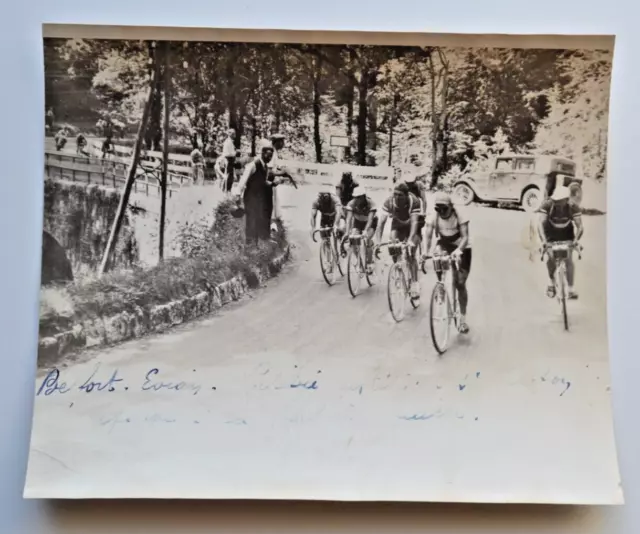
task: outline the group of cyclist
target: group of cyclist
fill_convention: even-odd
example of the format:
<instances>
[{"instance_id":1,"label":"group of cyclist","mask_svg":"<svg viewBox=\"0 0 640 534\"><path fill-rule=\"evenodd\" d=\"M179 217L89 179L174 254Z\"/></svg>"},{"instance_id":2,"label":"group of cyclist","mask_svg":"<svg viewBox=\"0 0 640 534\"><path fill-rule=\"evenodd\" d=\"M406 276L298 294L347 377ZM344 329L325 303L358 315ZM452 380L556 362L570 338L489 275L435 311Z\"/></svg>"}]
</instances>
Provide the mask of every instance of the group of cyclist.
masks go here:
<instances>
[{"instance_id":1,"label":"group of cyclist","mask_svg":"<svg viewBox=\"0 0 640 534\"><path fill-rule=\"evenodd\" d=\"M379 216L377 207L364 188L355 181L350 173L343 173L335 185L335 194L327 184L313 202L311 212L311 232L316 229L317 216L320 212L320 228L333 227L342 243L352 233L365 235L367 269L372 272L374 255L381 242L386 223L391 220L391 242L406 242L412 245L410 249L413 280L410 290L412 298L419 299L420 292L417 271L416 249L423 239L429 252L434 232L437 238L434 254L447 253L459 260L459 268L456 272L454 282L459 295L461 317L459 329L462 334L470 331L465 319L468 300L466 282L471 266L471 251L469 239L469 219L452 201L448 194L439 191L435 197L434 215L427 219L427 197L425 185L417 178L420 162L414 159L414 169L410 170L401 182L396 183L390 196L383 202ZM425 260L428 256L424 254L421 260Z\"/></svg>"},{"instance_id":2,"label":"group of cyclist","mask_svg":"<svg viewBox=\"0 0 640 534\"><path fill-rule=\"evenodd\" d=\"M412 277L411 298L419 298L420 292L417 271L418 262L415 255L419 244L424 243L422 261L428 259L434 236L436 240L433 255L447 254L456 260L457 267L454 272L454 282L458 296L461 317L458 328L463 335L469 332L466 316L468 304L468 294L466 283L471 269L472 251L469 228L470 220L464 208L454 204L450 195L442 191L435 192L432 214L427 219L427 188L418 177L421 161L414 159L414 168L409 170L400 182L395 183L393 190L379 210L364 188L354 180L349 172L342 173L335 185L325 185L312 204L311 215L311 231L315 231L317 221L321 228L333 227L342 246L347 237L353 233L364 235L367 253L367 269L371 272L373 268L373 258L381 241L387 221L391 220L390 237L392 242L407 242L410 246ZM538 210L538 230L543 249L558 241L578 241L583 235L580 204L581 190L579 183L573 183L568 186L558 184ZM567 263L568 298L575 300L578 296L574 288L575 267L570 254ZM555 297L554 273L555 263L553 256L548 258L547 267L550 282L546 292L549 297Z\"/></svg>"}]
</instances>

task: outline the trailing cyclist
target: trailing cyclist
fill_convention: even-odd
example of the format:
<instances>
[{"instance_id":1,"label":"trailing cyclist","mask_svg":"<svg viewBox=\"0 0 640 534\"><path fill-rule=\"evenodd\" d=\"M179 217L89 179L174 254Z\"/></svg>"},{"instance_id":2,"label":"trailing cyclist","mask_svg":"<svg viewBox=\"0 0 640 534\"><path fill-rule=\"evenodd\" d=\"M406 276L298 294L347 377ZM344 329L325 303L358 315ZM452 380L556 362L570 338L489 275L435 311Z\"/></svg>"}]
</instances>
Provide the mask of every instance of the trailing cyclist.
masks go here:
<instances>
[{"instance_id":1,"label":"trailing cyclist","mask_svg":"<svg viewBox=\"0 0 640 534\"><path fill-rule=\"evenodd\" d=\"M372 238L377 226L378 220L376 213L376 207L374 202L366 193L365 189L361 186L357 186L353 191L353 199L345 206L346 216L346 233L343 239L343 243L352 232L364 235L366 250L367 271L370 275L373 271L373 247Z\"/></svg>"},{"instance_id":2,"label":"trailing cyclist","mask_svg":"<svg viewBox=\"0 0 640 534\"><path fill-rule=\"evenodd\" d=\"M429 252L434 231L437 239L434 255L443 254L448 254L459 260L459 268L455 270L454 283L458 294L461 316L460 314L459 333L468 334L469 328L466 322L466 315L468 303L468 293L466 285L471 266L471 248L469 234L469 220L464 211L454 206L449 195L443 192L438 192L435 197L435 213L427 220L426 229L426 240L425 253ZM437 273L439 280L441 273Z\"/></svg>"},{"instance_id":3,"label":"trailing cyclist","mask_svg":"<svg viewBox=\"0 0 640 534\"><path fill-rule=\"evenodd\" d=\"M408 184L402 182L396 185L391 196L387 198L383 205L376 235L376 246L380 245L387 219L391 216L391 242L408 242L414 245L411 254L412 285L410 289L411 297L415 299L419 298L420 293L418 280L417 263L415 256L415 249L421 241L420 233L424 224L424 219L421 223L421 200L410 192Z\"/></svg>"},{"instance_id":4,"label":"trailing cyclist","mask_svg":"<svg viewBox=\"0 0 640 534\"><path fill-rule=\"evenodd\" d=\"M316 229L317 215L319 211L320 215L320 224L319 228L334 227L337 229L337 227L341 212L341 206L338 198L330 192L329 188L325 186L318 194L311 207L311 233Z\"/></svg>"},{"instance_id":5,"label":"trailing cyclist","mask_svg":"<svg viewBox=\"0 0 640 534\"><path fill-rule=\"evenodd\" d=\"M337 231L339 221L341 212L341 206L338 198L332 194L328 186L324 186L312 204L311 211L311 217L310 224L312 237L315 230L316 230L317 216L320 212L320 224L318 228L323 228L332 227ZM326 270L329 274L332 270L332 265Z\"/></svg>"},{"instance_id":6,"label":"trailing cyclist","mask_svg":"<svg viewBox=\"0 0 640 534\"><path fill-rule=\"evenodd\" d=\"M538 225L538 232L544 249L549 243L564 241L572 241L577 242L582 236L584 230L581 215L581 210L575 198L580 198L580 184L573 183L568 187L558 185L549 199L544 202L538 210L540 214ZM567 271L568 299L577 299L578 295L574 289L575 267L571 250L566 261ZM556 294L554 279L556 265L555 258L549 255L547 261L547 268L550 281L547 290L547 295L552 299Z\"/></svg>"},{"instance_id":7,"label":"trailing cyclist","mask_svg":"<svg viewBox=\"0 0 640 534\"><path fill-rule=\"evenodd\" d=\"M342 172L338 179L335 186L337 196L342 207L345 208L353 198L353 193L358 184L353 178L351 172ZM340 219L338 222L338 235L340 239L344 235L346 224L346 212L343 208L341 211Z\"/></svg>"}]
</instances>

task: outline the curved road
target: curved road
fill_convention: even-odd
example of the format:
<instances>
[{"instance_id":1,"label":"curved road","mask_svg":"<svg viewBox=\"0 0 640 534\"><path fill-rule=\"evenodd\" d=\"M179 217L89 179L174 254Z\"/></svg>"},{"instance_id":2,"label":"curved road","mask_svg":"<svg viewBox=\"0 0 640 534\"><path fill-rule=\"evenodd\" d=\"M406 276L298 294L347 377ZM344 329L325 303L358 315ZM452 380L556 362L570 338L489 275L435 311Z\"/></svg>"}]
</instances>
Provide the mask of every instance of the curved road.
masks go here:
<instances>
[{"instance_id":1,"label":"curved road","mask_svg":"<svg viewBox=\"0 0 640 534\"><path fill-rule=\"evenodd\" d=\"M320 277L316 248L308 234L309 207L317 189L306 185L298 190L283 189L281 201L294 246L292 262L264 287L213 316L162 334L84 356L60 372L71 391L38 396L26 494L34 496L118 496L125 488L128 496L238 497L543 502L616 502L620 497L610 411L605 298L605 217L586 217L585 251L578 272L579 301L570 303L571 332L564 333L557 303L544 295L546 273L537 256L531 262L523 241L529 216L519 211L469 207L474 255L470 280L469 336L457 339L445 357L437 357L429 339L427 303L434 275L423 277L423 306L396 325L388 312L384 282L352 299L343 279L330 289ZM104 383L117 368L115 391L83 391L77 388L91 375ZM381 205L385 191L372 191L374 199ZM180 381L189 382L177 391L169 386Z\"/></svg>"}]
</instances>

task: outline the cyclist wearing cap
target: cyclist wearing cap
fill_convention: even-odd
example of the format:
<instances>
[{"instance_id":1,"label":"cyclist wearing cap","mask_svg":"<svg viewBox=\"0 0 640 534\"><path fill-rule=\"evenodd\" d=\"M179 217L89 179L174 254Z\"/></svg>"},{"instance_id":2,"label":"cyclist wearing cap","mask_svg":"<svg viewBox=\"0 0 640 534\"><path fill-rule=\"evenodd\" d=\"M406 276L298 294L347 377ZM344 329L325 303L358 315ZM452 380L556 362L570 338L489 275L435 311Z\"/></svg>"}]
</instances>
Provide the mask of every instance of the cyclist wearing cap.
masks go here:
<instances>
[{"instance_id":1,"label":"cyclist wearing cap","mask_svg":"<svg viewBox=\"0 0 640 534\"><path fill-rule=\"evenodd\" d=\"M435 211L427 221L426 230L426 252L430 251L433 234L435 232L437 239L434 255L443 254L448 254L459 259L459 268L455 272L454 284L458 293L461 314L459 328L460 333L466 334L469 330L466 320L466 315L468 303L468 292L466 286L466 282L470 272L471 264L471 249L469 235L469 219L463 210L454 206L449 195L443 192L438 192L435 197Z\"/></svg>"},{"instance_id":2,"label":"cyclist wearing cap","mask_svg":"<svg viewBox=\"0 0 640 534\"><path fill-rule=\"evenodd\" d=\"M420 201L420 218L419 216L420 231L425 227L426 219L427 199L426 188L423 182L418 179L418 173L422 163L417 157L413 160L414 168L411 172L410 170L404 181L407 185L409 189L409 192L416 196Z\"/></svg>"},{"instance_id":3,"label":"cyclist wearing cap","mask_svg":"<svg viewBox=\"0 0 640 534\"><path fill-rule=\"evenodd\" d=\"M331 227L337 228L341 210L341 206L338 198L330 192L329 187L325 186L318 194L311 207L311 233L316 229L317 215L319 211L320 214L320 228Z\"/></svg>"},{"instance_id":4,"label":"cyclist wearing cap","mask_svg":"<svg viewBox=\"0 0 640 534\"><path fill-rule=\"evenodd\" d=\"M421 242L420 234L424 221L420 225L421 209L421 200L410 192L408 184L399 182L395 187L391 196L386 199L382 207L381 216L376 235L376 245L380 245L382 236L387 219L391 216L391 241L409 242L416 246ZM417 262L412 261L411 265L413 282L410 290L412 298L419 298L420 293L418 283ZM415 259L415 250L411 250L412 260Z\"/></svg>"},{"instance_id":5,"label":"cyclist wearing cap","mask_svg":"<svg viewBox=\"0 0 640 534\"><path fill-rule=\"evenodd\" d=\"M562 241L578 241L582 236L584 231L580 208L577 202L570 197L579 197L580 184L574 183L567 187L558 185L549 199L544 202L538 210L540 214L538 225L538 232L543 247L550 243ZM567 269L568 299L577 299L578 295L574 289L575 267L571 250L566 263ZM547 295L551 298L555 297L555 287L554 278L556 263L551 254L547 260L547 266L550 282L547 288Z\"/></svg>"},{"instance_id":6,"label":"cyclist wearing cap","mask_svg":"<svg viewBox=\"0 0 640 534\"><path fill-rule=\"evenodd\" d=\"M353 198L353 191L359 185L353 178L351 172L341 172L336 182L335 187L336 195L338 198L343 209L341 210L340 217L338 221L338 232L339 236L344 234L346 226L346 213L345 208Z\"/></svg>"},{"instance_id":7,"label":"cyclist wearing cap","mask_svg":"<svg viewBox=\"0 0 640 534\"><path fill-rule=\"evenodd\" d=\"M372 238L377 226L378 220L376 213L376 207L374 202L366 193L365 189L361 186L357 186L353 191L353 199L345 206L346 216L346 236L342 239L347 239L353 230L355 234L364 234L367 253L367 269L371 272L373 259Z\"/></svg>"}]
</instances>

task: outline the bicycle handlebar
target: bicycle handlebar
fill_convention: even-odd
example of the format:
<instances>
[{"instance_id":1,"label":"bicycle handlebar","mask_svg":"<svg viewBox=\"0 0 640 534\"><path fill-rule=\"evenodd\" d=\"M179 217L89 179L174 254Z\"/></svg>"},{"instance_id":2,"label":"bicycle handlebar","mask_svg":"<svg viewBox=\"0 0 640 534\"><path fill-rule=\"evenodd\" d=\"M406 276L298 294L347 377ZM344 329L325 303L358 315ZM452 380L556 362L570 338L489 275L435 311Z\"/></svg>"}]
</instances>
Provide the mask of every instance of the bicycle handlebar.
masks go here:
<instances>
[{"instance_id":1,"label":"bicycle handlebar","mask_svg":"<svg viewBox=\"0 0 640 534\"><path fill-rule=\"evenodd\" d=\"M579 243L575 241L559 241L545 244L541 247L541 261L544 261L544 257L549 255L549 251L570 250L575 250L578 254L579 259L581 259L581 254L583 250L583 246Z\"/></svg>"},{"instance_id":2,"label":"bicycle handlebar","mask_svg":"<svg viewBox=\"0 0 640 534\"><path fill-rule=\"evenodd\" d=\"M312 235L312 239L314 243L317 242L316 239L316 234L317 234L324 231L333 231L333 227L323 227L313 231Z\"/></svg>"},{"instance_id":3,"label":"bicycle handlebar","mask_svg":"<svg viewBox=\"0 0 640 534\"><path fill-rule=\"evenodd\" d=\"M460 256L454 256L450 254L440 254L432 256L428 256L424 259L430 259L435 262L437 260L445 262L453 262L456 268L459 269L461 260Z\"/></svg>"}]
</instances>

